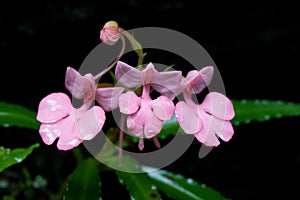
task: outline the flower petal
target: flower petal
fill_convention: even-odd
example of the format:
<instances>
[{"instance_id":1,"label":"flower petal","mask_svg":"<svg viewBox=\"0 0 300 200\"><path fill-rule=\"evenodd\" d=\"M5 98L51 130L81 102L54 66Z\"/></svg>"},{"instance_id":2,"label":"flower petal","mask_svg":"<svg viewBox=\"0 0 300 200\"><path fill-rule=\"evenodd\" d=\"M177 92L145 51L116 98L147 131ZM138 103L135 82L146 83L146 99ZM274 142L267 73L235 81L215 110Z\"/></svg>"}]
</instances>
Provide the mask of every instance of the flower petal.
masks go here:
<instances>
[{"instance_id":1,"label":"flower petal","mask_svg":"<svg viewBox=\"0 0 300 200\"><path fill-rule=\"evenodd\" d=\"M192 93L194 94L198 94L199 93L210 84L214 71L213 67L211 66L207 67L205 67L199 71L193 70L188 73L186 78L189 85L192 89Z\"/></svg>"},{"instance_id":2,"label":"flower petal","mask_svg":"<svg viewBox=\"0 0 300 200\"><path fill-rule=\"evenodd\" d=\"M202 127L202 123L200 119L197 115L196 111L189 106L184 102L181 101L176 104L175 112L177 120L178 121L180 126L184 131L185 133L189 134L193 134L199 132Z\"/></svg>"},{"instance_id":3,"label":"flower petal","mask_svg":"<svg viewBox=\"0 0 300 200\"><path fill-rule=\"evenodd\" d=\"M149 123L147 123L144 127L144 134L146 138L151 138L155 136L160 133L160 130L161 132L163 122L158 118L157 117L153 112L150 112L149 115L150 119Z\"/></svg>"},{"instance_id":4,"label":"flower petal","mask_svg":"<svg viewBox=\"0 0 300 200\"><path fill-rule=\"evenodd\" d=\"M203 102L200 106L203 110L211 114L220 119L225 120L231 120L235 115L234 109L232 103L227 97L220 93L216 92L210 92L205 98Z\"/></svg>"},{"instance_id":5,"label":"flower petal","mask_svg":"<svg viewBox=\"0 0 300 200\"><path fill-rule=\"evenodd\" d=\"M72 110L72 106L71 102L69 98L66 94L62 93L52 93L41 100L40 104L39 104L37 116L37 120L43 123L49 123L56 122L67 116Z\"/></svg>"},{"instance_id":6,"label":"flower petal","mask_svg":"<svg viewBox=\"0 0 300 200\"><path fill-rule=\"evenodd\" d=\"M142 85L142 72L131 66L123 62L119 61L118 60L116 67L115 74L116 78L120 83L129 88L134 88Z\"/></svg>"},{"instance_id":7,"label":"flower petal","mask_svg":"<svg viewBox=\"0 0 300 200\"><path fill-rule=\"evenodd\" d=\"M154 113L159 119L163 120L167 120L171 119L172 116L174 112L175 108L175 107L172 101L168 98L164 96L161 96L151 102L151 106Z\"/></svg>"},{"instance_id":8,"label":"flower petal","mask_svg":"<svg viewBox=\"0 0 300 200\"><path fill-rule=\"evenodd\" d=\"M102 108L98 106L95 106L89 110L84 112L78 111L78 110L74 112L74 115L75 119L78 119L77 123L75 123L78 138L82 140L90 140L96 136L99 133L103 126L106 118L105 113Z\"/></svg>"},{"instance_id":9,"label":"flower petal","mask_svg":"<svg viewBox=\"0 0 300 200\"><path fill-rule=\"evenodd\" d=\"M39 131L40 135L41 136L44 143L48 145L51 145L61 134L61 130L62 128L60 124L61 121L59 121L59 122L47 124L41 124Z\"/></svg>"},{"instance_id":10,"label":"flower petal","mask_svg":"<svg viewBox=\"0 0 300 200\"><path fill-rule=\"evenodd\" d=\"M175 96L179 93L178 89L180 85L182 76L182 72L180 71L179 71L159 72L155 69L152 63L149 63L144 71L145 71L145 73L143 79L146 84L149 82L151 83L153 88L158 92L162 94L165 94L171 97Z\"/></svg>"},{"instance_id":11,"label":"flower petal","mask_svg":"<svg viewBox=\"0 0 300 200\"><path fill-rule=\"evenodd\" d=\"M207 146L218 146L220 143L218 139L219 136L222 140L227 142L231 139L234 132L233 128L230 122L229 121L225 121L221 119L215 117L207 113L203 110L200 111L201 119L203 122L203 127L199 132L195 134L195 137L201 142Z\"/></svg>"},{"instance_id":12,"label":"flower petal","mask_svg":"<svg viewBox=\"0 0 300 200\"><path fill-rule=\"evenodd\" d=\"M70 115L70 116L60 121L60 122L57 126L57 128L61 131L61 135L59 137L57 144L58 149L63 150L69 150L73 148L78 146L82 141L77 136L76 129L74 123L74 119L72 115Z\"/></svg>"},{"instance_id":13,"label":"flower petal","mask_svg":"<svg viewBox=\"0 0 300 200\"><path fill-rule=\"evenodd\" d=\"M94 82L93 77L91 74L87 74L83 76L78 72L74 69L70 67L68 67L66 72L65 85L65 86L72 95L73 96L78 99L84 99L84 101L85 103L92 100L93 99L95 94L96 86Z\"/></svg>"},{"instance_id":14,"label":"flower petal","mask_svg":"<svg viewBox=\"0 0 300 200\"><path fill-rule=\"evenodd\" d=\"M222 121L224 122L221 130L220 130L216 133L222 140L226 142L229 141L232 137L234 133L234 130L231 123L228 121Z\"/></svg>"},{"instance_id":15,"label":"flower petal","mask_svg":"<svg viewBox=\"0 0 300 200\"><path fill-rule=\"evenodd\" d=\"M96 100L102 108L106 111L111 111L115 109L119 106L119 98L124 90L124 88L118 87L112 87L110 88L98 88L96 92L96 97L95 95Z\"/></svg>"},{"instance_id":16,"label":"flower petal","mask_svg":"<svg viewBox=\"0 0 300 200\"><path fill-rule=\"evenodd\" d=\"M127 119L127 125L128 129L131 133L137 137L139 137L143 136L143 126L139 125L137 125L133 116L131 115L129 115Z\"/></svg>"},{"instance_id":17,"label":"flower petal","mask_svg":"<svg viewBox=\"0 0 300 200\"><path fill-rule=\"evenodd\" d=\"M135 113L138 109L140 105L141 100L140 99L134 92L130 91L126 92L126 93L121 95L119 99L119 104L120 112L126 114L130 114Z\"/></svg>"}]
</instances>

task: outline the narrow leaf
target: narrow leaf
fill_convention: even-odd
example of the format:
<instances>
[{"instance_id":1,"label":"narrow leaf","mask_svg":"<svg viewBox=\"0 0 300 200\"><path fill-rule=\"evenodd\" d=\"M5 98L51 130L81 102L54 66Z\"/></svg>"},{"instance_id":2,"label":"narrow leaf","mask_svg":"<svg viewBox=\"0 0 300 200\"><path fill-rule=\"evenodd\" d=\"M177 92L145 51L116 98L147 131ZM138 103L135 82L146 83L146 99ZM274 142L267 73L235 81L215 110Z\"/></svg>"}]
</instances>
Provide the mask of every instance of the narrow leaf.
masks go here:
<instances>
[{"instance_id":1,"label":"narrow leaf","mask_svg":"<svg viewBox=\"0 0 300 200\"><path fill-rule=\"evenodd\" d=\"M183 176L178 174L174 174L168 171L162 170L156 170L158 171L149 170L149 167L143 167L144 171L153 171L148 173L149 176L152 180L152 184L154 184L158 189L162 191L168 196L174 199L179 200L224 200L227 199L218 192L210 188L203 184L201 184L190 178L186 178Z\"/></svg>"},{"instance_id":2,"label":"narrow leaf","mask_svg":"<svg viewBox=\"0 0 300 200\"><path fill-rule=\"evenodd\" d=\"M160 199L160 196L157 190L157 189L152 183L149 177L144 173L129 173L120 171L116 171L116 173L118 177L121 184L126 185L126 186L129 191L131 199L135 199L140 200L138 199L145 200L156 200Z\"/></svg>"},{"instance_id":3,"label":"narrow leaf","mask_svg":"<svg viewBox=\"0 0 300 200\"><path fill-rule=\"evenodd\" d=\"M40 144L36 143L27 148L19 148L11 150L11 149L0 146L0 172L9 167L12 165L22 162L28 155L32 153L33 149L39 147L39 145Z\"/></svg>"},{"instance_id":4,"label":"narrow leaf","mask_svg":"<svg viewBox=\"0 0 300 200\"><path fill-rule=\"evenodd\" d=\"M269 120L273 118L278 118L292 116L300 116L300 104L289 102L278 101L262 100L233 100L234 107L236 115L235 117L232 121L234 125L238 125L242 123L248 123L252 121L259 121L261 122Z\"/></svg>"},{"instance_id":5,"label":"narrow leaf","mask_svg":"<svg viewBox=\"0 0 300 200\"><path fill-rule=\"evenodd\" d=\"M97 161L94 159L90 158L85 160L79 165L77 167L71 175L68 183L66 188L66 192L64 196L64 200L72 200L77 199L75 200L97 199L101 199L101 185L99 173L97 165Z\"/></svg>"},{"instance_id":6,"label":"narrow leaf","mask_svg":"<svg viewBox=\"0 0 300 200\"><path fill-rule=\"evenodd\" d=\"M36 119L36 114L35 112L24 107L20 105L8 103L6 102L0 102L0 126L8 127L10 126L14 126L28 128L36 130L39 128L39 124L37 120Z\"/></svg>"}]
</instances>

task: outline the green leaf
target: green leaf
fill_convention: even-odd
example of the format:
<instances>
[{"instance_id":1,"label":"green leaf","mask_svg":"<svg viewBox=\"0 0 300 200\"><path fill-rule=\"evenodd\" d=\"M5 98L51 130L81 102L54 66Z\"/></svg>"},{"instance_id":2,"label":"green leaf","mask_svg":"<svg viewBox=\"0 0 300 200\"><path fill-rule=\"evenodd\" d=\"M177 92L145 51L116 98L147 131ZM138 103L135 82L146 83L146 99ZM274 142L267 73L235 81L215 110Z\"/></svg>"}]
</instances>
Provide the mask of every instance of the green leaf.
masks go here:
<instances>
[{"instance_id":1,"label":"green leaf","mask_svg":"<svg viewBox=\"0 0 300 200\"><path fill-rule=\"evenodd\" d=\"M8 127L11 126L15 126L24 128L28 128L36 130L39 128L39 124L37 120L36 119L36 113L20 105L8 103L6 102L0 102L0 126Z\"/></svg>"},{"instance_id":2,"label":"green leaf","mask_svg":"<svg viewBox=\"0 0 300 200\"><path fill-rule=\"evenodd\" d=\"M236 115L234 119L232 121L234 125L238 125L242 123L248 123L252 121L257 121L261 122L269 120L273 118L278 118L292 116L300 116L300 104L289 102L280 101L260 100L233 100L234 107Z\"/></svg>"},{"instance_id":3,"label":"green leaf","mask_svg":"<svg viewBox=\"0 0 300 200\"><path fill-rule=\"evenodd\" d=\"M186 178L183 176L178 174L174 174L168 171L162 170L156 170L158 171L148 170L152 168L146 167L142 167L145 171L154 171L147 173L152 180L152 184L156 186L159 190L163 191L166 195L174 199L181 200L224 200L228 198L223 197L220 193L210 188L203 184L201 184L190 178Z\"/></svg>"},{"instance_id":4,"label":"green leaf","mask_svg":"<svg viewBox=\"0 0 300 200\"><path fill-rule=\"evenodd\" d=\"M40 144L36 143L27 148L19 148L11 150L11 149L0 146L0 172L12 165L22 162L28 155L32 153L33 149L39 147L39 145Z\"/></svg>"},{"instance_id":5,"label":"green leaf","mask_svg":"<svg viewBox=\"0 0 300 200\"><path fill-rule=\"evenodd\" d=\"M129 191L131 199L135 199L140 200L138 199L145 200L156 200L161 199L159 194L156 188L151 182L150 178L144 173L129 173L120 171L116 171L116 173L118 177L121 184L126 185L126 186Z\"/></svg>"},{"instance_id":6,"label":"green leaf","mask_svg":"<svg viewBox=\"0 0 300 200\"><path fill-rule=\"evenodd\" d=\"M181 130L176 118L175 113L170 120L168 120L164 121L163 126L161 132L156 136L160 139L165 139L170 135L176 135L178 133L183 131Z\"/></svg>"},{"instance_id":7,"label":"green leaf","mask_svg":"<svg viewBox=\"0 0 300 200\"><path fill-rule=\"evenodd\" d=\"M101 185L98 167L98 164L96 160L91 158L88 158L82 162L77 167L71 175L68 183L66 187L66 192L64 196L64 200L72 200L77 199L75 200L97 199L101 199Z\"/></svg>"}]
</instances>

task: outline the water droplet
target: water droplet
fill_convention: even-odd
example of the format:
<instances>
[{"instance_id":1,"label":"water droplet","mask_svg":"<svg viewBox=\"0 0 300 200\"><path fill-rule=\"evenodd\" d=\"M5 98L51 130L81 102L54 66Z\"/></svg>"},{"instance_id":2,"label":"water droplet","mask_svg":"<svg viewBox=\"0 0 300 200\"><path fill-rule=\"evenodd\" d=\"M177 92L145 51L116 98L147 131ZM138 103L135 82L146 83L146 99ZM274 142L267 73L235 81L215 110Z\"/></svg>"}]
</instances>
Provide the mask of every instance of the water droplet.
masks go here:
<instances>
[{"instance_id":1,"label":"water droplet","mask_svg":"<svg viewBox=\"0 0 300 200\"><path fill-rule=\"evenodd\" d=\"M6 127L10 127L10 124L6 123L5 124L4 122L3 127L8 128Z\"/></svg>"},{"instance_id":2,"label":"water droplet","mask_svg":"<svg viewBox=\"0 0 300 200\"><path fill-rule=\"evenodd\" d=\"M250 123L252 121L250 119L246 119L245 122L246 123Z\"/></svg>"},{"instance_id":3,"label":"water droplet","mask_svg":"<svg viewBox=\"0 0 300 200\"><path fill-rule=\"evenodd\" d=\"M203 188L206 188L206 185L205 184L201 184L202 189Z\"/></svg>"},{"instance_id":4,"label":"water droplet","mask_svg":"<svg viewBox=\"0 0 300 200\"><path fill-rule=\"evenodd\" d=\"M189 178L187 180L188 185L189 184L193 184L194 183L193 179Z\"/></svg>"},{"instance_id":5,"label":"water droplet","mask_svg":"<svg viewBox=\"0 0 300 200\"><path fill-rule=\"evenodd\" d=\"M246 104L247 102L247 100L246 99L242 99L241 102L241 104Z\"/></svg>"},{"instance_id":6,"label":"water droplet","mask_svg":"<svg viewBox=\"0 0 300 200\"><path fill-rule=\"evenodd\" d=\"M234 123L237 127L240 123L239 121L235 121Z\"/></svg>"},{"instance_id":7,"label":"water droplet","mask_svg":"<svg viewBox=\"0 0 300 200\"><path fill-rule=\"evenodd\" d=\"M281 118L282 116L282 114L281 113L277 113L276 116L276 118Z\"/></svg>"},{"instance_id":8,"label":"water droplet","mask_svg":"<svg viewBox=\"0 0 300 200\"><path fill-rule=\"evenodd\" d=\"M264 119L267 120L269 120L270 119L270 115L264 115Z\"/></svg>"},{"instance_id":9,"label":"water droplet","mask_svg":"<svg viewBox=\"0 0 300 200\"><path fill-rule=\"evenodd\" d=\"M152 190L156 190L157 189L156 186L152 185L151 188Z\"/></svg>"},{"instance_id":10,"label":"water droplet","mask_svg":"<svg viewBox=\"0 0 300 200\"><path fill-rule=\"evenodd\" d=\"M124 182L124 180L123 179L119 179L119 181L122 185Z\"/></svg>"},{"instance_id":11,"label":"water droplet","mask_svg":"<svg viewBox=\"0 0 300 200\"><path fill-rule=\"evenodd\" d=\"M260 100L256 99L254 102L254 104L258 105L259 103L260 105Z\"/></svg>"},{"instance_id":12,"label":"water droplet","mask_svg":"<svg viewBox=\"0 0 300 200\"><path fill-rule=\"evenodd\" d=\"M283 103L283 101L279 100L275 103L278 105L282 105Z\"/></svg>"},{"instance_id":13,"label":"water droplet","mask_svg":"<svg viewBox=\"0 0 300 200\"><path fill-rule=\"evenodd\" d=\"M15 157L14 160L19 163L24 159Z\"/></svg>"}]
</instances>

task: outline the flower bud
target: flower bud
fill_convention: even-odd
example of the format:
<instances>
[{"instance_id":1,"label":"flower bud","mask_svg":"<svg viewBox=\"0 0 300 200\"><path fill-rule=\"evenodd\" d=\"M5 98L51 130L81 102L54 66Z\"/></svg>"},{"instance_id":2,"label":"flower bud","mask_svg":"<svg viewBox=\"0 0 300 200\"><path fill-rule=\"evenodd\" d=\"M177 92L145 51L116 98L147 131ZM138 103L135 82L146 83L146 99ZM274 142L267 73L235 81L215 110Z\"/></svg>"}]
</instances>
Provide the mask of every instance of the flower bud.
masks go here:
<instances>
[{"instance_id":1,"label":"flower bud","mask_svg":"<svg viewBox=\"0 0 300 200\"><path fill-rule=\"evenodd\" d=\"M100 33L100 40L106 44L111 46L112 45L113 45L119 40L120 36L119 27L117 23L118 22L112 21L108 21L103 27Z\"/></svg>"}]
</instances>

